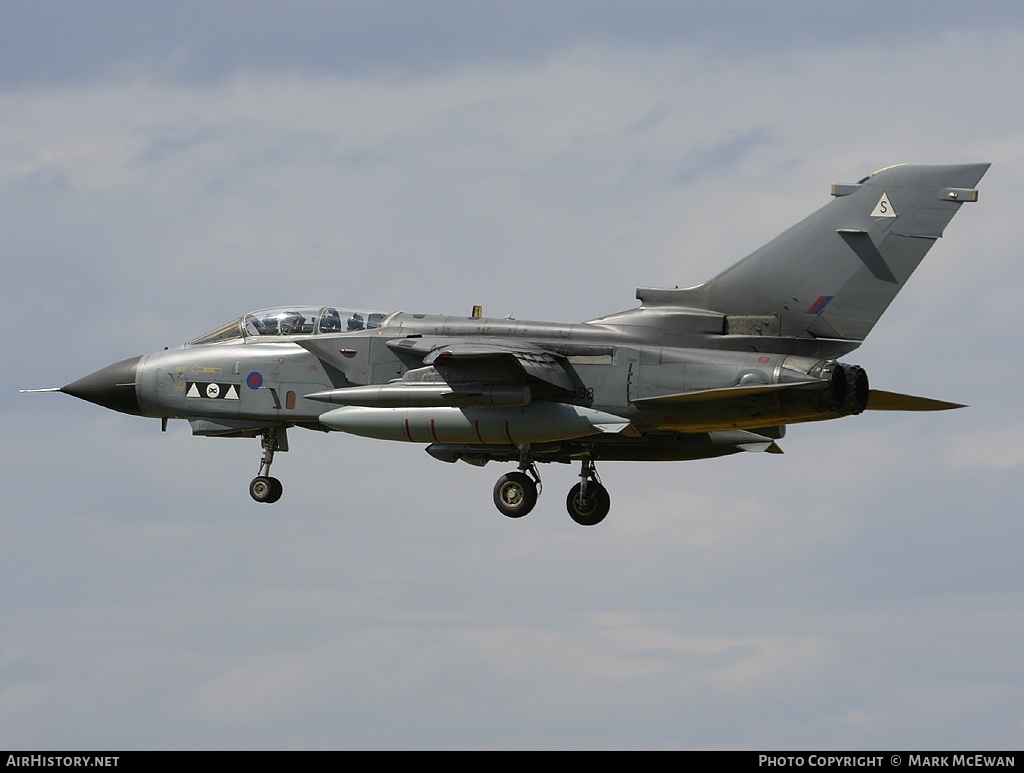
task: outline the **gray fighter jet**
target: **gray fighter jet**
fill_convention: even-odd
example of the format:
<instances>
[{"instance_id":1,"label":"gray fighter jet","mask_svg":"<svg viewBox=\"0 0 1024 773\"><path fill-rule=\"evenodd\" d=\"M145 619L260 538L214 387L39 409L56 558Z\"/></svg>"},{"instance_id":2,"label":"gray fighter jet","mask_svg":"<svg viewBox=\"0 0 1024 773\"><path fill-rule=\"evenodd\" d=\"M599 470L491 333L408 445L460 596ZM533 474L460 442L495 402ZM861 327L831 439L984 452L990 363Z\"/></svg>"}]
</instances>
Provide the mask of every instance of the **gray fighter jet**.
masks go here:
<instances>
[{"instance_id":1,"label":"gray fighter jet","mask_svg":"<svg viewBox=\"0 0 1024 773\"><path fill-rule=\"evenodd\" d=\"M709 282L686 289L638 288L639 307L577 324L484 318L477 307L468 317L373 311L359 308L290 306L248 313L178 348L126 359L55 390L128 414L189 420L194 435L261 438L262 457L249 494L259 503L279 500L283 486L270 472L275 453L288 450L288 429L295 427L422 444L435 459L481 466L492 460L518 466L498 479L492 496L499 512L516 519L532 511L541 489L538 462L580 463L580 481L568 492L567 509L577 524L595 525L607 515L611 500L594 467L598 460L660 461L711 458L743 451L777 453L787 425L859 414L865 410L944 410L957 404L870 389L864 369L837 361L859 346L963 203L977 201L976 186L989 164L890 166L855 183L832 186L832 201Z\"/></svg>"}]
</instances>

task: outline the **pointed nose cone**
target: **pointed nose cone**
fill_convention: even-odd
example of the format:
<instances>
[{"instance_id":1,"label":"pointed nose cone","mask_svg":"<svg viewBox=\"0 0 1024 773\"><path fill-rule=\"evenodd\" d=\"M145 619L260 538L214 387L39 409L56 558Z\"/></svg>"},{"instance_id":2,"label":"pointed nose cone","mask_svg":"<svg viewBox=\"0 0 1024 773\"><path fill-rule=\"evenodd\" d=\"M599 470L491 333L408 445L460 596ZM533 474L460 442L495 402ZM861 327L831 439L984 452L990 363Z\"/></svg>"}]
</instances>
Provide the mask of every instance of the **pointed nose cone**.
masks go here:
<instances>
[{"instance_id":1,"label":"pointed nose cone","mask_svg":"<svg viewBox=\"0 0 1024 773\"><path fill-rule=\"evenodd\" d=\"M136 390L136 377L137 367L143 356L137 356L108 366L61 388L59 391L119 412L135 415L142 414Z\"/></svg>"}]
</instances>

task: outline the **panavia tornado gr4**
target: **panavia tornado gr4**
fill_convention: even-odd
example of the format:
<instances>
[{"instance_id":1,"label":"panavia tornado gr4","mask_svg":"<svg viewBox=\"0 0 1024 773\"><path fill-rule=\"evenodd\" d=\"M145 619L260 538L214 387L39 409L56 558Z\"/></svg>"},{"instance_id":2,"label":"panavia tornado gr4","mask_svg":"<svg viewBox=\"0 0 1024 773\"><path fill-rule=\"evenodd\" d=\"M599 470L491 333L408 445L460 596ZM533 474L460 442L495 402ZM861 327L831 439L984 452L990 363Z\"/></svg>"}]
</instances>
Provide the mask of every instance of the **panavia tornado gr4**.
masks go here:
<instances>
[{"instance_id":1,"label":"panavia tornado gr4","mask_svg":"<svg viewBox=\"0 0 1024 773\"><path fill-rule=\"evenodd\" d=\"M517 466L494 485L493 500L501 514L517 519L534 509L540 490L539 462L579 463L579 479L566 496L569 515L581 525L596 525L608 514L611 498L597 475L598 460L660 461L711 458L745 451L777 453L787 425L856 415L866 410L943 410L960 405L870 389L864 368L838 361L859 346L962 205L977 200L976 186L989 164L901 165L883 169L853 184L834 185L829 203L705 284L683 289L638 288L639 307L575 324L468 316L447 316L331 306L287 306L248 313L177 348L126 359L56 390L129 415L188 420L196 436L261 438L262 459L248 492L259 503L278 501L283 485L269 474L275 453L288 450L291 427L338 432L423 445L434 459L482 466L491 460Z\"/></svg>"}]
</instances>

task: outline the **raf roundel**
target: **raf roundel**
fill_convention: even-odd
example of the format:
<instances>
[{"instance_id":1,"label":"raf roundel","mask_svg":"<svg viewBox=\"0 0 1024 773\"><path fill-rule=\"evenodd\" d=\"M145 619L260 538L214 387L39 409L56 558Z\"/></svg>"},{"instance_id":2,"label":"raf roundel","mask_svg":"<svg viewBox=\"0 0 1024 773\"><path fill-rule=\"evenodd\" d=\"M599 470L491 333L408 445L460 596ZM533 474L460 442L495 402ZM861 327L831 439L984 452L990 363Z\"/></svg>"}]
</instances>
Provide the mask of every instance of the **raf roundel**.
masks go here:
<instances>
[{"instance_id":1,"label":"raf roundel","mask_svg":"<svg viewBox=\"0 0 1024 773\"><path fill-rule=\"evenodd\" d=\"M263 384L263 376L258 372L252 372L247 376L246 383L249 388L255 390L260 388Z\"/></svg>"}]
</instances>

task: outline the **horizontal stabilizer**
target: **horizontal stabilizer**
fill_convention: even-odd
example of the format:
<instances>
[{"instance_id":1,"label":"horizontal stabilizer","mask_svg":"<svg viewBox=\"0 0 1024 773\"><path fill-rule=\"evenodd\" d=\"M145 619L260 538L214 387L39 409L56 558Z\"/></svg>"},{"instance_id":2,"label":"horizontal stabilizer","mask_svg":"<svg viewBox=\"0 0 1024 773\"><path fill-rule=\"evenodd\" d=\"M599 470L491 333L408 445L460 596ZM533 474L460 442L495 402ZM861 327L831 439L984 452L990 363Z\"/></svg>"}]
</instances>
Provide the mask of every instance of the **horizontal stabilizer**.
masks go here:
<instances>
[{"instance_id":1,"label":"horizontal stabilizer","mask_svg":"<svg viewBox=\"0 0 1024 773\"><path fill-rule=\"evenodd\" d=\"M868 397L867 410L894 411L932 411L947 410L966 407L965 405L909 395L878 390L871 390Z\"/></svg>"}]
</instances>

